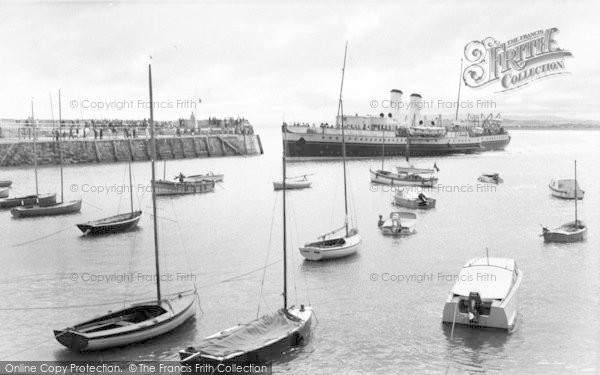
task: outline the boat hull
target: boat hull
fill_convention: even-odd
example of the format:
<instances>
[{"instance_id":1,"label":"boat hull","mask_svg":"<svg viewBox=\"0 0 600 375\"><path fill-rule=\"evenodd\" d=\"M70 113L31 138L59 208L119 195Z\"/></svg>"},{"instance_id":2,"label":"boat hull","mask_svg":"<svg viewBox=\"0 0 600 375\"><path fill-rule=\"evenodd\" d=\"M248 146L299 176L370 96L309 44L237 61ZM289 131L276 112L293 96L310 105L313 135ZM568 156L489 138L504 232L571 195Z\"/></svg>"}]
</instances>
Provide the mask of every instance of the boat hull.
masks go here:
<instances>
[{"instance_id":1,"label":"boat hull","mask_svg":"<svg viewBox=\"0 0 600 375\"><path fill-rule=\"evenodd\" d=\"M469 292L462 295L456 294L451 291L448 295L443 311L442 321L446 324L456 324L474 327L496 328L510 331L514 330L517 321L519 297L518 292L524 274L519 270L513 283L502 298L488 300L484 299L480 301L489 303L489 311L481 312L474 320L466 308L461 310L461 300L468 303L471 297ZM484 274L487 275L487 270L483 270ZM482 283L493 282L488 280Z\"/></svg>"},{"instance_id":2,"label":"boat hull","mask_svg":"<svg viewBox=\"0 0 600 375\"><path fill-rule=\"evenodd\" d=\"M575 199L575 191L573 190L562 190L554 188L550 183L549 187L551 191L551 195L558 198L565 199ZM578 190L577 195L577 199L581 201L584 197L585 193L586 192L582 190Z\"/></svg>"},{"instance_id":3,"label":"boat hull","mask_svg":"<svg viewBox=\"0 0 600 375\"><path fill-rule=\"evenodd\" d=\"M9 188L7 187L0 187L0 198L7 198L9 195Z\"/></svg>"},{"instance_id":4,"label":"boat hull","mask_svg":"<svg viewBox=\"0 0 600 375\"><path fill-rule=\"evenodd\" d=\"M265 364L287 353L291 350L302 345L308 341L314 315L311 307L305 307L303 312L296 308L287 310L292 314L302 319L304 323L284 337L260 348L225 358L218 358L209 356L198 352L191 348L184 349L179 352L181 363L185 365L197 366L206 365L217 369L214 373L225 373L223 370L219 371L217 366L237 365L252 364ZM239 328L236 326L222 332L233 330ZM219 335L219 333L212 336L211 337Z\"/></svg>"},{"instance_id":5,"label":"boat hull","mask_svg":"<svg viewBox=\"0 0 600 375\"><path fill-rule=\"evenodd\" d=\"M311 187L312 183L313 182L307 181L303 181L301 182L286 182L286 190L301 189L307 188ZM283 183L281 182L273 182L274 190L283 190Z\"/></svg>"},{"instance_id":6,"label":"boat hull","mask_svg":"<svg viewBox=\"0 0 600 375\"><path fill-rule=\"evenodd\" d=\"M467 135L458 135L450 132L444 137L411 137L409 153L411 157L420 156L427 156L450 155L459 153L475 153L483 151L504 150L510 142L511 138L509 134L501 134L472 137ZM297 161L317 159L337 159L342 157L341 130L337 129L322 129L296 128L290 127L285 135L284 146L289 161ZM382 156L382 140L380 131L357 130L347 129L345 134L346 146L346 158L376 158ZM385 135L385 157L405 156L407 152L407 137L400 137L391 132Z\"/></svg>"},{"instance_id":7,"label":"boat hull","mask_svg":"<svg viewBox=\"0 0 600 375\"><path fill-rule=\"evenodd\" d=\"M156 188L156 195L159 196L180 195L195 194L199 194L204 193L213 192L215 187L215 181L210 180L210 181L205 180L193 182L175 182L159 180L154 183L154 185Z\"/></svg>"},{"instance_id":8,"label":"boat hull","mask_svg":"<svg viewBox=\"0 0 600 375\"><path fill-rule=\"evenodd\" d=\"M20 206L31 206L35 205L46 206L52 205L56 203L56 194L50 194L46 195L38 195L40 196L32 195L19 197L9 198L4 199L0 200L0 209L5 209L12 208Z\"/></svg>"},{"instance_id":9,"label":"boat hull","mask_svg":"<svg viewBox=\"0 0 600 375\"><path fill-rule=\"evenodd\" d=\"M38 217L45 216L54 216L59 215L72 214L80 212L81 208L82 200L78 200L74 201L66 202L45 206L22 206L11 209L11 214L16 218Z\"/></svg>"},{"instance_id":10,"label":"boat hull","mask_svg":"<svg viewBox=\"0 0 600 375\"><path fill-rule=\"evenodd\" d=\"M436 204L436 199L432 198L426 198L426 202L424 202L420 199L409 199L397 196L395 196L392 201L393 204L400 207L412 209L425 209L423 210L435 208Z\"/></svg>"},{"instance_id":11,"label":"boat hull","mask_svg":"<svg viewBox=\"0 0 600 375\"><path fill-rule=\"evenodd\" d=\"M12 181L8 180L0 180L0 188L9 187L12 185Z\"/></svg>"},{"instance_id":12,"label":"boat hull","mask_svg":"<svg viewBox=\"0 0 600 375\"><path fill-rule=\"evenodd\" d=\"M136 211L132 213L119 215L104 219L76 225L85 235L103 235L123 232L131 230L137 226L142 214L142 211Z\"/></svg>"},{"instance_id":13,"label":"boat hull","mask_svg":"<svg viewBox=\"0 0 600 375\"><path fill-rule=\"evenodd\" d=\"M370 170L370 174L371 182L381 184L395 186L409 186L432 187L436 185L438 181L437 177L421 178L412 178L408 176L404 175L397 174L385 171L376 171Z\"/></svg>"},{"instance_id":14,"label":"boat hull","mask_svg":"<svg viewBox=\"0 0 600 375\"><path fill-rule=\"evenodd\" d=\"M357 233L348 237L344 237L344 244L339 246L325 247L317 246L316 243L306 245L300 248L300 253L306 260L313 261L317 261L340 258L350 256L357 253L360 249L362 244L362 239L358 233Z\"/></svg>"},{"instance_id":15,"label":"boat hull","mask_svg":"<svg viewBox=\"0 0 600 375\"><path fill-rule=\"evenodd\" d=\"M74 351L91 351L123 346L134 343L147 340L167 333L173 330L195 315L196 296L195 293L179 298L184 301L170 300L171 304L177 307L182 306L176 313L171 312L163 300L162 306L164 306L167 311L159 316L130 326L108 330L104 332L84 333L77 331L76 327L86 323L86 322L75 325L75 329L69 328L54 331L55 337L62 345ZM156 304L156 301L141 303L136 305L149 304ZM118 311L110 314L118 314Z\"/></svg>"},{"instance_id":16,"label":"boat hull","mask_svg":"<svg viewBox=\"0 0 600 375\"><path fill-rule=\"evenodd\" d=\"M567 230L568 227L574 225L574 222L568 223L560 227L551 230L543 229L542 236L544 237L544 241L548 243L572 243L585 241L587 238L587 227L580 221L577 222L583 227L576 230Z\"/></svg>"}]
</instances>

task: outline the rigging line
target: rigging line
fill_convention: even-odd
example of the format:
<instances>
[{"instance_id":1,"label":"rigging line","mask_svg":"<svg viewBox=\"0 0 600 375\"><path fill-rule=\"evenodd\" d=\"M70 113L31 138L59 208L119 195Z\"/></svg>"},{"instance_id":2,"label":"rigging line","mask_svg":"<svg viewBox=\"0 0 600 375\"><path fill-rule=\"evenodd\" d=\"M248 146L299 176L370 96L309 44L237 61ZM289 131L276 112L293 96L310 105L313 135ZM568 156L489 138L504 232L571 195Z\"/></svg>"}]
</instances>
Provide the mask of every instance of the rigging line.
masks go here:
<instances>
[{"instance_id":1,"label":"rigging line","mask_svg":"<svg viewBox=\"0 0 600 375\"><path fill-rule=\"evenodd\" d=\"M179 237L182 245L183 251L188 269L189 274L191 275L195 275L193 272L189 255L187 247L184 239L183 239L181 226L177 216L177 212L174 207L173 200L171 200L171 206L173 211L173 215L174 215L176 219L176 223ZM193 284L195 289L197 289L197 286L195 280L195 276L193 279Z\"/></svg>"},{"instance_id":2,"label":"rigging line","mask_svg":"<svg viewBox=\"0 0 600 375\"><path fill-rule=\"evenodd\" d=\"M64 228L52 233L24 242L9 246L10 248L17 247L18 247L32 243L48 238L71 228L73 226L71 225L64 227Z\"/></svg>"},{"instance_id":3,"label":"rigging line","mask_svg":"<svg viewBox=\"0 0 600 375\"><path fill-rule=\"evenodd\" d=\"M259 296L259 301L257 309L257 319L259 316L261 304L261 298L264 299L263 290L266 273L266 265L269 259L272 241L272 237L275 217L275 213L277 205L278 199L278 193L276 193L274 201L272 213L271 218L272 217L270 230L268 240L267 252L265 260L265 266L263 272Z\"/></svg>"},{"instance_id":4,"label":"rigging line","mask_svg":"<svg viewBox=\"0 0 600 375\"><path fill-rule=\"evenodd\" d=\"M107 302L91 304L72 305L60 306L36 306L22 307L4 308L0 308L0 311L20 311L43 310L59 310L75 308L98 307L114 305L120 304L123 300L116 300ZM176 293L163 294L163 297L175 296L176 295L183 294L187 292L191 292L194 290L186 290L188 291L174 292ZM149 297L137 299L131 303L145 302L155 297L156 296L147 296Z\"/></svg>"},{"instance_id":5,"label":"rigging line","mask_svg":"<svg viewBox=\"0 0 600 375\"><path fill-rule=\"evenodd\" d=\"M119 197L117 209L117 213L121 213L120 209L122 201L123 195L122 193L117 195L119 195ZM125 168L123 172L123 175L122 182L121 186L128 186L129 189L129 187L130 186L125 184L127 172L127 168Z\"/></svg>"},{"instance_id":6,"label":"rigging line","mask_svg":"<svg viewBox=\"0 0 600 375\"><path fill-rule=\"evenodd\" d=\"M75 308L96 307L120 304L123 300L117 300L108 302L92 304L73 305L61 306L34 306L26 307L0 308L0 311L18 311L41 310L57 310ZM270 267L282 262L282 258L278 260L270 263L265 266L254 269L239 275L234 276L223 280L211 283L200 285L197 290L214 286L222 283L226 283L244 277L262 270L265 268ZM186 291L171 293L162 295L164 296L170 296L188 292ZM154 297L148 297L139 299L140 303Z\"/></svg>"},{"instance_id":7,"label":"rigging line","mask_svg":"<svg viewBox=\"0 0 600 375\"><path fill-rule=\"evenodd\" d=\"M128 268L129 274L133 273L132 272L132 268L134 255L135 249L135 244L137 236L137 233L133 233L133 243L131 247L131 251ZM126 297L124 301L124 307L127 300L128 293L130 290L130 284L132 283L126 283Z\"/></svg>"},{"instance_id":8,"label":"rigging line","mask_svg":"<svg viewBox=\"0 0 600 375\"><path fill-rule=\"evenodd\" d=\"M87 201L83 201L83 204L85 204L92 207L97 209L101 211L102 211L104 210L100 207L96 206L92 204Z\"/></svg>"},{"instance_id":9,"label":"rigging line","mask_svg":"<svg viewBox=\"0 0 600 375\"><path fill-rule=\"evenodd\" d=\"M301 243L298 229L298 225L297 216L295 213L293 202L291 202L292 212L296 234L296 243L299 244ZM305 289L305 293L308 299L309 305L311 305L310 300L307 283L307 281L305 273L301 273L301 276L303 284ZM296 304L298 304L297 297L297 292L295 275L294 273L294 278L296 298ZM296 269L295 264L292 265L294 265L294 269ZM294 264L293 258L292 256L292 261Z\"/></svg>"},{"instance_id":10,"label":"rigging line","mask_svg":"<svg viewBox=\"0 0 600 375\"><path fill-rule=\"evenodd\" d=\"M295 300L296 305L298 305L298 298L297 287L296 274L295 269L296 271L296 266L295 264L294 257L292 254L291 258L292 262L292 273L294 286ZM290 200L291 214L287 215L290 216L290 222L293 222L296 232L296 240L298 241L299 236L298 235L297 220L294 218L296 217L294 209L294 203L293 199L291 199ZM294 247L293 244L293 238L289 238L291 239L292 248ZM290 197L291 198L291 194Z\"/></svg>"}]
</instances>

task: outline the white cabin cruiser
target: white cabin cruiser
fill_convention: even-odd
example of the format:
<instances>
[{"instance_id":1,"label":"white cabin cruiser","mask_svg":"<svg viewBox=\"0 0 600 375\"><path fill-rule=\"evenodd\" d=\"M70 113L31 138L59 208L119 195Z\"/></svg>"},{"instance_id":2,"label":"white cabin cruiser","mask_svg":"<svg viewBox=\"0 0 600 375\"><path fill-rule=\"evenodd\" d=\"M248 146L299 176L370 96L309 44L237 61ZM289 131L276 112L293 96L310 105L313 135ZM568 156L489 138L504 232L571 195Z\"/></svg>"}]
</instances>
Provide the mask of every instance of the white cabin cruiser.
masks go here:
<instances>
[{"instance_id":1,"label":"white cabin cruiser","mask_svg":"<svg viewBox=\"0 0 600 375\"><path fill-rule=\"evenodd\" d=\"M518 297L518 291L522 278L522 272L517 267L514 259L504 258L491 258L485 257L471 259L463 267L447 299L443 312L443 323L468 325L472 326L505 329L509 331L513 330L517 319Z\"/></svg>"},{"instance_id":2,"label":"white cabin cruiser","mask_svg":"<svg viewBox=\"0 0 600 375\"><path fill-rule=\"evenodd\" d=\"M580 188L580 187L574 179L566 179L554 180L554 179L549 183L549 187L553 196L564 199L575 199L575 195L580 200L584 198L585 191Z\"/></svg>"}]
</instances>

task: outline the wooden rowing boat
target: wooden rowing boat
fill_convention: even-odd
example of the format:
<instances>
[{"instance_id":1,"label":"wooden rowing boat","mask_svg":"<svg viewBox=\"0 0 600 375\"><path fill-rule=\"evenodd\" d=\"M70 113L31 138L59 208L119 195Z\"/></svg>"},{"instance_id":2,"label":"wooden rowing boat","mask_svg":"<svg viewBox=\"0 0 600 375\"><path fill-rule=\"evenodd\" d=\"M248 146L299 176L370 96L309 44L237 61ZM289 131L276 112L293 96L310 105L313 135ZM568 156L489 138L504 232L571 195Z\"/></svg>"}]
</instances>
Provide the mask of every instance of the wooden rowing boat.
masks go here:
<instances>
[{"instance_id":1,"label":"wooden rowing boat","mask_svg":"<svg viewBox=\"0 0 600 375\"><path fill-rule=\"evenodd\" d=\"M75 225L86 235L99 235L110 234L128 231L136 227L142 215L142 211L135 211L108 217L106 218Z\"/></svg>"}]
</instances>

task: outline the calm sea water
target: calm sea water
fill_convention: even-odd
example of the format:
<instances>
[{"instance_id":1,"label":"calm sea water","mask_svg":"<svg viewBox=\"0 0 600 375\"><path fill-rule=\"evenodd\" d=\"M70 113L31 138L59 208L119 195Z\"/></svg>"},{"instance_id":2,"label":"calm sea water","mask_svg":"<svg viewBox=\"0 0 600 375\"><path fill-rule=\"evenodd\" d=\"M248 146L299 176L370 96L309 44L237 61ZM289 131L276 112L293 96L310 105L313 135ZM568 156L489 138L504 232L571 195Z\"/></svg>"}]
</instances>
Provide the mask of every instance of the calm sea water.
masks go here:
<instances>
[{"instance_id":1,"label":"calm sea water","mask_svg":"<svg viewBox=\"0 0 600 375\"><path fill-rule=\"evenodd\" d=\"M420 212L416 235L399 239L382 237L376 225L378 214L387 216L392 209L391 192L370 188L368 167L381 165L379 159L348 162L351 208L364 240L359 255L331 263L306 263L299 254L297 246L343 224L342 164L334 162L290 163L288 175L314 173L312 189L289 192L290 296L293 303L311 303L319 321L307 346L275 363L274 372L288 374L342 373L346 374L423 372L440 373L484 372L533 373L600 372L600 261L600 176L598 170L600 132L576 131L512 131L513 140L505 152L413 159L416 164L429 165L438 162L441 189L430 194L439 200L435 210ZM170 279L162 283L165 293L198 286L203 313L173 333L140 345L83 355L70 353L54 340L52 331L154 294L154 284L150 278L154 270L152 218L145 214L137 231L100 238L84 238L73 224L129 210L129 195L120 191L127 182L127 164L70 166L65 169L65 199L84 198L81 214L53 218L13 219L9 212L0 212L1 241L0 308L0 359L18 360L84 359L119 360L177 359L177 351L214 332L255 317L281 306L281 256L281 193L274 193L271 182L281 177L281 142L278 127L259 129L266 152L264 156L171 161L165 166L168 179L179 172L198 173L210 170L225 174L225 182L212 194L158 199L161 268ZM455 275L469 258L485 255L486 246L492 256L513 257L524 273L520 294L518 328L511 334L487 330L457 329L453 338L440 321L444 302L452 283L437 275ZM556 226L573 218L573 203L551 198L547 184L551 178L572 178L574 158L578 160L579 181L587 194L579 206L579 215L589 226L588 242L563 245L543 244L540 225ZM134 206L151 213L151 197L145 190L150 177L150 163L134 163ZM1 171L0 178L11 178L16 193L33 192L33 170L18 168ZM55 166L40 169L40 192L59 191L59 171ZM506 182L494 190L478 189L477 176L486 171L498 171ZM384 274L413 275L408 282L383 281ZM261 297L264 264L272 264L265 273ZM110 192L93 192L102 186ZM81 306L108 303L103 306Z\"/></svg>"}]
</instances>

